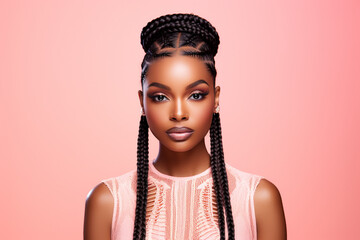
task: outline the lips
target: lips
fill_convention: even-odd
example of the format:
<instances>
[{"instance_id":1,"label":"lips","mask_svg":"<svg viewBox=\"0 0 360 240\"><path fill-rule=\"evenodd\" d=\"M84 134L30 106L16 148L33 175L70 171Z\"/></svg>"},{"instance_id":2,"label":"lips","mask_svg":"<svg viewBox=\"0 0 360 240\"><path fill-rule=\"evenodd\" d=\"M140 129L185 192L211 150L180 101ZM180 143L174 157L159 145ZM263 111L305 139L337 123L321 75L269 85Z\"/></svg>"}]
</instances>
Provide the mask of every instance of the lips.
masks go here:
<instances>
[{"instance_id":1,"label":"lips","mask_svg":"<svg viewBox=\"0 0 360 240\"><path fill-rule=\"evenodd\" d=\"M175 141L184 141L188 139L193 133L194 131L192 129L185 127L175 127L166 131L166 132L171 139Z\"/></svg>"}]
</instances>

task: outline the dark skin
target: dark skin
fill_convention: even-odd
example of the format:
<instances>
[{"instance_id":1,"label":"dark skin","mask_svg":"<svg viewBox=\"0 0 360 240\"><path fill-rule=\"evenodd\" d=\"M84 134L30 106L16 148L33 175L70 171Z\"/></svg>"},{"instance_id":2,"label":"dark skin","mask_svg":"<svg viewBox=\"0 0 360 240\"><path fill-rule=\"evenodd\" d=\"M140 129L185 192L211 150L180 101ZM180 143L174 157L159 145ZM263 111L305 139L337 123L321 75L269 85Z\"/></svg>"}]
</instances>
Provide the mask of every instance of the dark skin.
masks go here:
<instances>
[{"instance_id":1,"label":"dark skin","mask_svg":"<svg viewBox=\"0 0 360 240\"><path fill-rule=\"evenodd\" d=\"M220 86L214 86L213 78L202 61L194 57L178 55L176 51L174 56L162 58L152 62L143 85L143 89L138 92L139 100L147 118L150 130L159 141L159 153L153 165L161 172L168 175L181 177L190 176L203 172L210 167L210 157L205 145L204 138L210 127L212 115L219 104ZM258 240L286 240L286 225L281 196L275 185L266 179L262 179L255 190L254 200ZM90 192L86 202L84 226L84 240L110 240L113 209L113 198L108 188L102 182ZM174 141L165 133L169 128L183 126L193 129L194 133L186 141Z\"/></svg>"}]
</instances>

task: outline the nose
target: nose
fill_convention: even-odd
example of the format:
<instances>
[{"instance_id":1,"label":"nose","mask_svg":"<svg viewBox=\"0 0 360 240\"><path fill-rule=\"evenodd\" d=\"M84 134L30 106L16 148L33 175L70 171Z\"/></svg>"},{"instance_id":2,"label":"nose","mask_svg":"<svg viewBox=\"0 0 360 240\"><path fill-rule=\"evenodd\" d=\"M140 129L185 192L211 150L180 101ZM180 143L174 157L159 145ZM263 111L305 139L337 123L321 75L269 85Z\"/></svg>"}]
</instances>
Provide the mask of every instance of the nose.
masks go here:
<instances>
[{"instance_id":1,"label":"nose","mask_svg":"<svg viewBox=\"0 0 360 240\"><path fill-rule=\"evenodd\" d=\"M186 108L186 104L180 99L178 99L174 102L174 106L172 108L170 116L170 120L174 121L178 121L187 120L189 116L188 117L188 112Z\"/></svg>"}]
</instances>

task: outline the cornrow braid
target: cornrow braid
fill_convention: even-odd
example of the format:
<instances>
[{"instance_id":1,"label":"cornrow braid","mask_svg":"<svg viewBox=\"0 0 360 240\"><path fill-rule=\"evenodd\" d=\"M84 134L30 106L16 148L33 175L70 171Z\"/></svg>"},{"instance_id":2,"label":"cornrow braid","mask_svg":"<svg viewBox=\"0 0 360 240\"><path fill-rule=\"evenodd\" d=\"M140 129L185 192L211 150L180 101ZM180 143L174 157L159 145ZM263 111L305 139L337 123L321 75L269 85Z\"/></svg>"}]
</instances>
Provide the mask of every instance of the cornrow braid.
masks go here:
<instances>
[{"instance_id":1,"label":"cornrow braid","mask_svg":"<svg viewBox=\"0 0 360 240\"><path fill-rule=\"evenodd\" d=\"M150 46L160 35L165 33L182 32L186 32L194 34L199 36L207 42L210 46L213 55L215 56L217 52L219 43L220 43L218 34L215 28L206 20L196 15L192 14L168 14L155 19L150 22L142 29L141 36L141 43L145 52L149 50Z\"/></svg>"},{"instance_id":2,"label":"cornrow braid","mask_svg":"<svg viewBox=\"0 0 360 240\"><path fill-rule=\"evenodd\" d=\"M197 57L204 61L209 71L213 76L215 82L216 74L214 55L216 55L220 41L219 36L215 28L206 20L194 14L171 14L165 15L151 21L143 28L140 36L142 46L146 54L141 65L142 70L141 77L141 83L143 84L150 63L155 59L167 56L172 56L173 52L166 51L162 51L163 48L180 48L184 46L189 46L193 48L192 50L181 51L182 55L192 56ZM179 37L179 43L177 40Z\"/></svg>"}]
</instances>

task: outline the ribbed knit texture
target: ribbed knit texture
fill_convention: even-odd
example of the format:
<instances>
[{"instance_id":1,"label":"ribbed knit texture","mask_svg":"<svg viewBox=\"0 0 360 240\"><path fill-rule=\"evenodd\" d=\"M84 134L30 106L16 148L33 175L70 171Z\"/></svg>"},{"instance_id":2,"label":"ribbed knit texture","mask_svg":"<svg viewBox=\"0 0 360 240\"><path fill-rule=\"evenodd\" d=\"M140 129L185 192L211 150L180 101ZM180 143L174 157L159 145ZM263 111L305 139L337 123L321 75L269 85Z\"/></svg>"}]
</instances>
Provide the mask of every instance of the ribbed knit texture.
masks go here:
<instances>
[{"instance_id":1,"label":"ribbed knit texture","mask_svg":"<svg viewBox=\"0 0 360 240\"><path fill-rule=\"evenodd\" d=\"M171 239L182 240L186 239L203 240L215 240L219 239L219 230L217 224L217 213L215 193L213 189L213 182L210 168L199 174L188 177L174 177L160 173L151 162L149 165L148 188L148 199L146 215L146 239L150 240ZM235 227L235 239L246 240L256 240L256 223L253 198L255 189L260 181L263 177L241 171L227 164L225 165L227 170L232 209ZM101 181L106 184L114 198L114 206L111 235L111 240L130 240L133 236L136 200L136 169L120 176Z\"/></svg>"}]
</instances>

